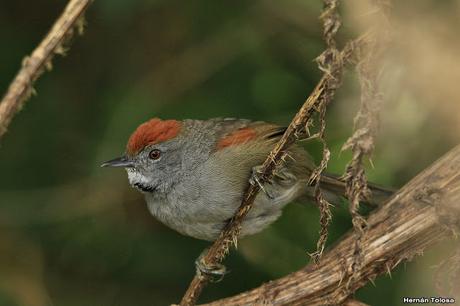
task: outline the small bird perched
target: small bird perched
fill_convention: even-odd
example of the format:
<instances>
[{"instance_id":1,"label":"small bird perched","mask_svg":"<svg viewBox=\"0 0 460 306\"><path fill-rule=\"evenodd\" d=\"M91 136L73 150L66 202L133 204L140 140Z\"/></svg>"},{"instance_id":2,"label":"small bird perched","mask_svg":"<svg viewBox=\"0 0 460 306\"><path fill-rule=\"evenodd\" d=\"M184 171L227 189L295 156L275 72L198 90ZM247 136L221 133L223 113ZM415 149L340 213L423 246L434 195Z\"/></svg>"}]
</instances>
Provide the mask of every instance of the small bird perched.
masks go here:
<instances>
[{"instance_id":1,"label":"small bird perched","mask_svg":"<svg viewBox=\"0 0 460 306\"><path fill-rule=\"evenodd\" d=\"M206 240L215 240L226 223L234 214L241 202L244 191L249 181L253 184L258 183L257 171L286 129L266 122L238 119L182 120L162 120L155 118L140 125L129 138L125 156L105 162L102 166L121 167L126 168L130 184L144 194L150 212L159 220L171 228L185 235ZM305 150L296 144L289 147L289 157L275 173L271 181L260 188L264 191L258 194L251 209L242 224L241 236L257 233L280 217L283 207L290 202L301 197L312 197L313 189L308 183L314 164ZM344 195L345 183L334 176L324 174L321 178L321 188L329 201L336 202L340 195ZM378 202L389 196L391 192L379 187L370 185L372 194L370 202Z\"/></svg>"}]
</instances>

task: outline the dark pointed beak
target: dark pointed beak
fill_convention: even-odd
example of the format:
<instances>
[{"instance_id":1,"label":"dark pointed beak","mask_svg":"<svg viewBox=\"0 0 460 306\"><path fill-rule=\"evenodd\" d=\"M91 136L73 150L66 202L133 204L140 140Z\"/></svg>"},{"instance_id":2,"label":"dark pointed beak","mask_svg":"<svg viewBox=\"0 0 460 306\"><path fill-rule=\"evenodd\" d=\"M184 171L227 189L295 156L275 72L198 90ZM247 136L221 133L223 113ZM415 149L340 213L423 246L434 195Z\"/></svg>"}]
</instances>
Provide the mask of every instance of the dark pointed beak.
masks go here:
<instances>
[{"instance_id":1,"label":"dark pointed beak","mask_svg":"<svg viewBox=\"0 0 460 306\"><path fill-rule=\"evenodd\" d=\"M118 158L117 158L107 161L102 164L101 163L101 167L121 167L130 168L134 167L134 162L125 156L123 156Z\"/></svg>"}]
</instances>

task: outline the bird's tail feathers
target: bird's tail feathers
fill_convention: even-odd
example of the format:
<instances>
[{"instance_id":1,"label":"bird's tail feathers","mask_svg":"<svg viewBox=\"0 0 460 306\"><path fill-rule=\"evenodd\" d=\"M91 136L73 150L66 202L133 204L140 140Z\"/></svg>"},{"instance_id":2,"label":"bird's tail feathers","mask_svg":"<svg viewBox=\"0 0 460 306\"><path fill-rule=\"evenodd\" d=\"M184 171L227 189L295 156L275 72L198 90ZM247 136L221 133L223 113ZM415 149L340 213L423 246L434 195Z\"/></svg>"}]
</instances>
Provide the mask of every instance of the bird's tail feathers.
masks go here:
<instances>
[{"instance_id":1,"label":"bird's tail feathers","mask_svg":"<svg viewBox=\"0 0 460 306\"><path fill-rule=\"evenodd\" d=\"M324 196L329 203L336 205L341 203L341 198L344 197L346 198L346 184L343 179L336 175L327 173L322 173L320 180L320 187L323 192ZM367 186L370 192L369 197L363 202L372 206L378 206L384 202L393 195L394 191L388 188L383 187L373 183L367 183ZM310 200L313 196L313 187L310 187L307 196Z\"/></svg>"}]
</instances>

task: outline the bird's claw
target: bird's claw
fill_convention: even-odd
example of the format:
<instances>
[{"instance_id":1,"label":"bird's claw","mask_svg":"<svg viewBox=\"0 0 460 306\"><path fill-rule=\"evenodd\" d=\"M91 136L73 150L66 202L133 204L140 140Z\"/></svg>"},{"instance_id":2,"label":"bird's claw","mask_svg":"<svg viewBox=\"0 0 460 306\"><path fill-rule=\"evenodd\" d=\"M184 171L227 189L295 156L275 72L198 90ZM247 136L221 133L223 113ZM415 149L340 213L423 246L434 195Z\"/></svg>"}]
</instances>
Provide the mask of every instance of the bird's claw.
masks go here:
<instances>
[{"instance_id":1,"label":"bird's claw","mask_svg":"<svg viewBox=\"0 0 460 306\"><path fill-rule=\"evenodd\" d=\"M273 194L268 190L265 188L264 183L263 185L260 181L259 175L261 174L260 168L261 170L261 166L256 166L252 168L252 173L250 178L249 181L251 185L258 185L260 189L267 197L273 200L275 198Z\"/></svg>"},{"instance_id":2,"label":"bird's claw","mask_svg":"<svg viewBox=\"0 0 460 306\"><path fill-rule=\"evenodd\" d=\"M210 282L215 283L222 281L224 277L228 272L225 266L221 264L213 264L211 265L205 262L204 257L205 252L204 252L196 259L195 263L196 271L198 275L203 275L207 276Z\"/></svg>"}]
</instances>

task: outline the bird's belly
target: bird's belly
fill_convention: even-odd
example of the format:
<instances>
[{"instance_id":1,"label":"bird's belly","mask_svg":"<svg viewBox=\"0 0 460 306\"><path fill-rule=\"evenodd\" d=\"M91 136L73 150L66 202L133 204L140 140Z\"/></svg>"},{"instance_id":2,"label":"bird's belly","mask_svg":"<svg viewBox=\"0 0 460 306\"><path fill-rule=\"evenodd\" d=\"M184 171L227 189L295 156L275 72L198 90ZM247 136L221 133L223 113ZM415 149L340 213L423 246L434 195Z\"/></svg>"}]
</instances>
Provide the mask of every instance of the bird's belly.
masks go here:
<instances>
[{"instance_id":1,"label":"bird's belly","mask_svg":"<svg viewBox=\"0 0 460 306\"><path fill-rule=\"evenodd\" d=\"M209 201L210 199L205 203L195 203L190 199L187 201L182 201L177 198L174 201L170 201L166 198L159 199L152 196L147 196L146 199L150 212L160 221L169 227L185 235L204 240L215 240L226 223L233 215L239 206L241 194L239 197ZM250 235L259 232L264 229L278 218L281 214L281 209L295 197L296 191L299 186L294 186L286 190L275 199L270 199L263 193L259 193L254 203L253 207L243 222L240 236Z\"/></svg>"},{"instance_id":2,"label":"bird's belly","mask_svg":"<svg viewBox=\"0 0 460 306\"><path fill-rule=\"evenodd\" d=\"M214 240L218 235L224 223L223 220L213 221L211 220L205 221L200 218L191 218L186 209L181 209L165 200L160 200L147 197L146 200L150 213L157 218L160 222L182 234L199 239L208 240Z\"/></svg>"},{"instance_id":3,"label":"bird's belly","mask_svg":"<svg viewBox=\"0 0 460 306\"><path fill-rule=\"evenodd\" d=\"M212 241L216 239L225 225L228 219L221 219L214 221L197 221L195 222L187 218L181 218L179 214L171 214L163 205L163 209L158 209L156 203L149 203L149 210L157 219L169 227L184 235L204 240ZM277 210L272 210L265 213L254 216L247 216L243 222L240 237L257 233L264 229L277 219L281 214L281 209Z\"/></svg>"}]
</instances>

